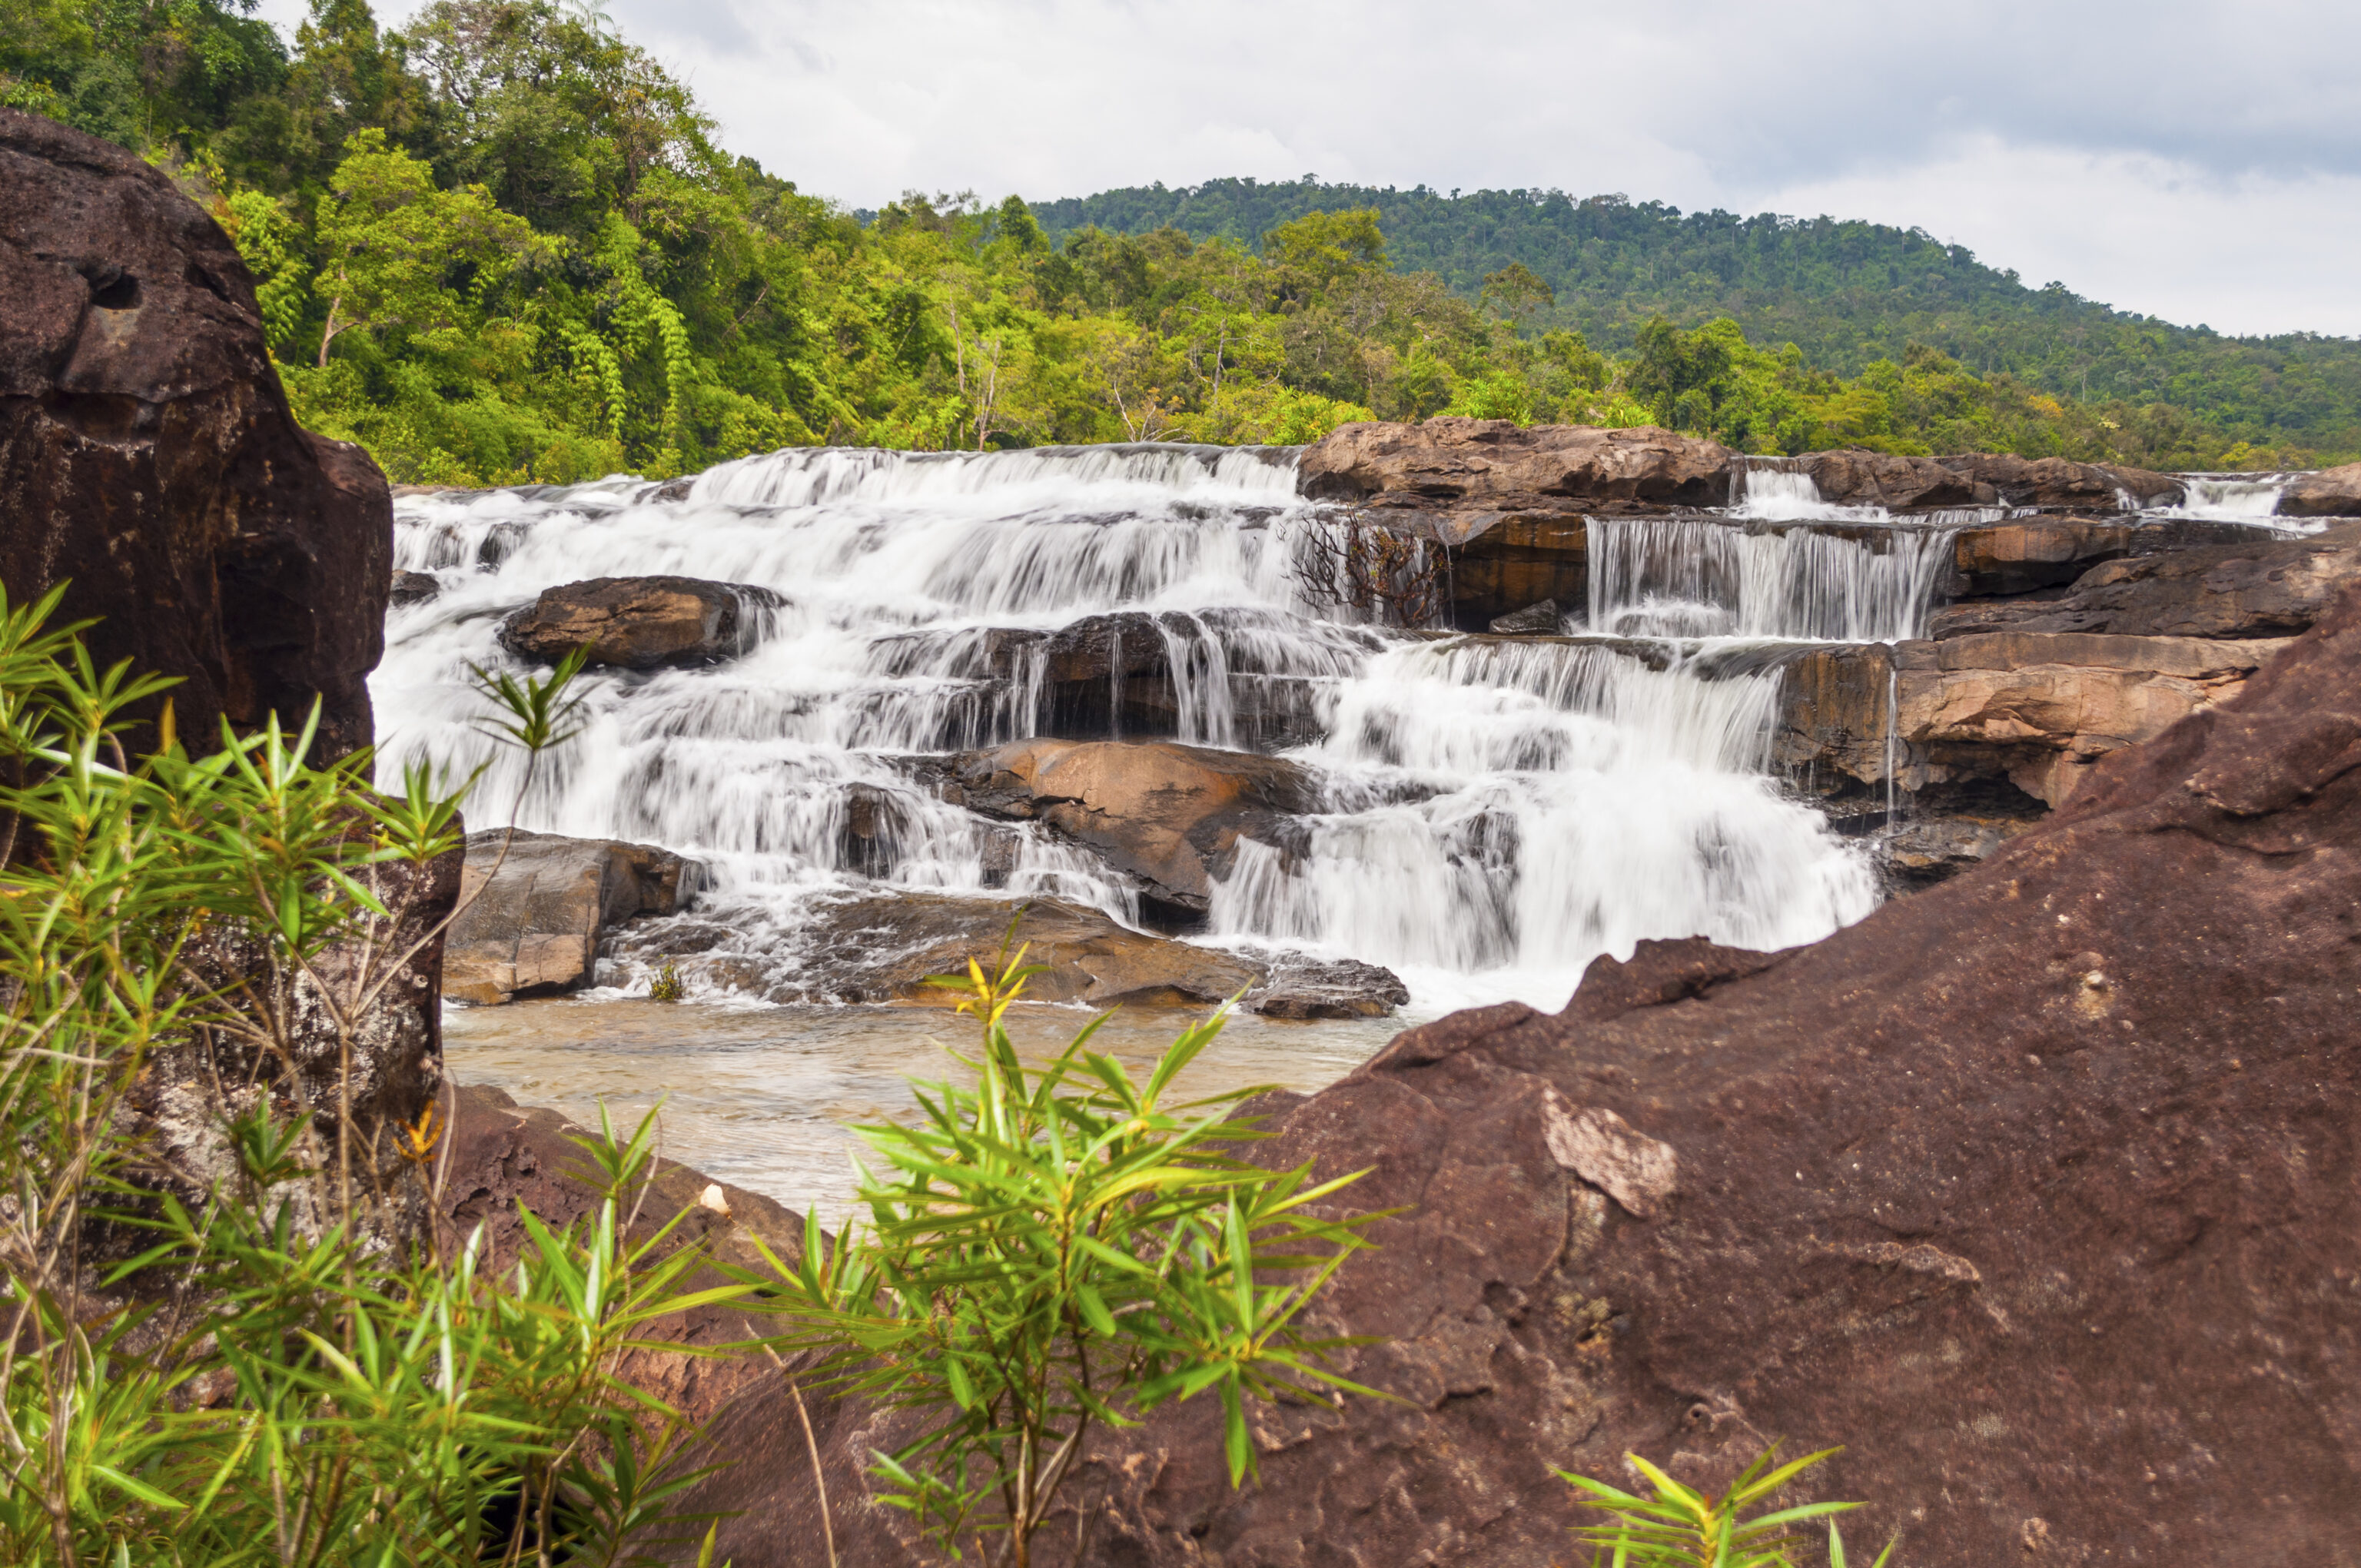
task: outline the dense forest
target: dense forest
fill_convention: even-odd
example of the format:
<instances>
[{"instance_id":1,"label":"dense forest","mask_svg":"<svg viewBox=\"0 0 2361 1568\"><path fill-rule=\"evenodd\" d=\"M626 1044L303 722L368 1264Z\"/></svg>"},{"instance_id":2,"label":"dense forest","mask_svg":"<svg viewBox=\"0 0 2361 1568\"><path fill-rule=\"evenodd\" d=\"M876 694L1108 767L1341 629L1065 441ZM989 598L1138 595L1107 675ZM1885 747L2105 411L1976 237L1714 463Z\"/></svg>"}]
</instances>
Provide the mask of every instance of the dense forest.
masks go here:
<instances>
[{"instance_id":1,"label":"dense forest","mask_svg":"<svg viewBox=\"0 0 2361 1568\"><path fill-rule=\"evenodd\" d=\"M1456 293L1477 297L1487 275L1521 264L1552 291L1555 301L1535 322L1578 332L1604 351L1627 354L1653 318L1692 326L1726 316L1754 342L1797 345L1811 364L1849 378L1924 345L1981 374L2007 373L2056 398L2137 407L2162 402L2184 411L2206 429L2267 447L2361 453L2361 341L2306 334L2240 339L2117 312L2051 282L2037 289L1922 232L1869 223L1696 212L1611 194L1578 200L1558 191L1439 192L1327 184L1309 177L1291 183L1219 179L1191 188L1138 187L1034 205L1052 238L1090 226L1123 234L1175 226L1198 238L1253 238L1307 212L1361 207L1378 212L1396 265L1435 271Z\"/></svg>"},{"instance_id":2,"label":"dense forest","mask_svg":"<svg viewBox=\"0 0 2361 1568\"><path fill-rule=\"evenodd\" d=\"M1350 420L1465 413L1532 422L1669 424L1764 453L1850 444L1898 451L2019 450L2180 467L2260 467L2361 451L2352 345L2323 340L2252 345L2116 316L2057 290L2035 293L1921 237L1863 225L1793 225L1621 203L1227 182L1047 204L913 193L876 213L854 214L724 150L687 87L595 10L543 0L434 0L398 33L380 28L365 0L318 0L291 40L251 15L251 0L0 0L0 100L104 135L166 169L228 228L252 268L270 343L299 414L317 430L364 443L398 481L480 484L687 471L750 452L807 443L967 448L1148 439L1299 443Z\"/></svg>"}]
</instances>

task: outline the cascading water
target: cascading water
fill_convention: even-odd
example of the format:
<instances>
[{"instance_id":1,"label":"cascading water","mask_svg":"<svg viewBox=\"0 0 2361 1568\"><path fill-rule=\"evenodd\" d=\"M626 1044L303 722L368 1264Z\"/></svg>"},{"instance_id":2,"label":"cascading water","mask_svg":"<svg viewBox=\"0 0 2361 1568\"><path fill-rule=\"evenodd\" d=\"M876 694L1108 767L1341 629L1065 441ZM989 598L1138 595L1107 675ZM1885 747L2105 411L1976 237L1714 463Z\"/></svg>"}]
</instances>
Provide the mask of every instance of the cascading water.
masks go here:
<instances>
[{"instance_id":1,"label":"cascading water","mask_svg":"<svg viewBox=\"0 0 2361 1568\"><path fill-rule=\"evenodd\" d=\"M1052 894L1138 923L1137 889L1096 857L1032 824L988 822L930 794L906 759L1020 739L1048 726L1053 641L1091 618L1111 618L1107 729L1122 722L1124 651L1153 644L1171 690L1167 733L1201 744L1287 746L1323 780L1327 806L1271 843L1244 841L1215 890L1206 941L1298 944L1397 967L1422 1006L1507 995L1559 1006L1589 959L1650 937L1703 936L1767 948L1817 938L1874 905L1865 860L1765 773L1779 676L1714 667L1729 639L1894 639L1917 630L1949 533L1829 511L1778 476L1788 518L1603 520L1591 524L1593 637L1509 642L1390 632L1351 622L1305 587L1316 509L1297 498L1292 453L1155 445L972 455L796 450L722 466L683 486L617 480L579 487L404 498L398 510L398 565L437 576L439 595L389 617L389 653L373 684L389 770L423 756L461 772L488 763L475 817L565 833L650 840L700 857L715 878L699 913L745 930L791 934L820 901L873 887ZM592 577L664 574L757 585L782 597L747 652L707 668L583 676L583 734L533 778L481 735L467 666L508 663L494 639L500 620L549 587ZM890 834L852 834L859 814L891 819ZM752 942L792 969L795 942Z\"/></svg>"}]
</instances>

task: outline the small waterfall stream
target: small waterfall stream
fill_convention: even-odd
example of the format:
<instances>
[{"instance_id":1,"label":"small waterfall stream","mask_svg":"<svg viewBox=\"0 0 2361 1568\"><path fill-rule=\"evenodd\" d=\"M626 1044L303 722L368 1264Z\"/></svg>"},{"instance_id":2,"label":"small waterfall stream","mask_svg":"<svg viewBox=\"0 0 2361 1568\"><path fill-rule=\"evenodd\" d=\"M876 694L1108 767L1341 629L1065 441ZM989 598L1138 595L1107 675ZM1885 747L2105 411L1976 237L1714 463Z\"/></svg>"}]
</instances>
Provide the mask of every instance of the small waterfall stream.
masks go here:
<instances>
[{"instance_id":1,"label":"small waterfall stream","mask_svg":"<svg viewBox=\"0 0 2361 1568\"><path fill-rule=\"evenodd\" d=\"M1920 630L1953 528L1818 503L1806 475L1758 471L1729 516L1594 520L1588 635L1554 639L1445 638L1364 625L1308 589L1315 507L1297 498L1292 451L1143 445L974 455L799 449L736 462L667 487L634 482L404 498L397 509L398 566L435 575L440 594L390 616L388 654L373 683L388 770L422 756L461 773L486 764L472 817L555 832L648 840L699 856L714 874L702 911L741 927L792 931L819 902L877 887L1056 895L1138 925L1138 892L1095 856L1033 824L985 822L917 783L908 759L1019 740L1047 728L1049 638L1092 617L1119 617L1109 636L1158 643L1173 696L1167 734L1204 746L1279 746L1316 773L1326 806L1274 843L1243 842L1198 941L1293 944L1396 967L1422 1010L1511 995L1556 1008L1591 959L1652 937L1700 936L1766 948L1812 940L1872 908L1877 894L1864 857L1766 773L1780 677L1773 662L1708 659L1736 642L1896 640ZM467 667L510 662L494 640L500 619L550 586L658 573L756 585L783 596L748 652L708 668L585 675L584 733L521 795L521 765L482 737ZM847 832L856 810L891 815L890 851Z\"/></svg>"}]
</instances>

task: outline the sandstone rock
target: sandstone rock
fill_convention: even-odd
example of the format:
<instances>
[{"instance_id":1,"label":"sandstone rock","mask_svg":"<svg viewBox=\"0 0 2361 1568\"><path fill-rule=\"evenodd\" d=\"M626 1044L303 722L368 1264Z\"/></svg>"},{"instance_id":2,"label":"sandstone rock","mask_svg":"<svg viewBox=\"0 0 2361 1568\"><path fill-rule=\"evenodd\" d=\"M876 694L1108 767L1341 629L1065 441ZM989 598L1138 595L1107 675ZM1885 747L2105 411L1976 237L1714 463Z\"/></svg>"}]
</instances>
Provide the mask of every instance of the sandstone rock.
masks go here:
<instances>
[{"instance_id":1,"label":"sandstone rock","mask_svg":"<svg viewBox=\"0 0 2361 1568\"><path fill-rule=\"evenodd\" d=\"M100 618L86 640L100 668L118 659L181 679L171 694L181 736L203 747L225 716L241 728L258 726L274 710L292 728L323 703L322 752L341 756L372 739L367 676L379 659L391 547L390 501L384 478L359 448L313 436L297 425L267 354L250 279L228 237L161 172L124 149L34 115L0 108L0 563L13 603L71 579L61 619Z\"/></svg>"},{"instance_id":2,"label":"sandstone rock","mask_svg":"<svg viewBox=\"0 0 2361 1568\"><path fill-rule=\"evenodd\" d=\"M1955 572L1948 589L1953 597L2017 595L2076 581L2094 564L2131 554L2137 528L2133 523L2078 518L2056 519L2039 518L1963 530L1954 540Z\"/></svg>"},{"instance_id":3,"label":"sandstone rock","mask_svg":"<svg viewBox=\"0 0 2361 1568\"><path fill-rule=\"evenodd\" d=\"M501 645L521 657L554 663L579 646L588 646L590 663L636 669L703 663L744 653L760 638L763 614L784 601L765 587L674 576L591 579L545 590L534 604L510 616L498 633Z\"/></svg>"},{"instance_id":4,"label":"sandstone rock","mask_svg":"<svg viewBox=\"0 0 2361 1568\"><path fill-rule=\"evenodd\" d=\"M1098 1560L1141 1564L1323 1563L1552 1563L1584 1514L1551 1465L1623 1481L1626 1451L1710 1485L1778 1436L1795 1452L1843 1443L1814 1496L1870 1499L1847 1533L1912 1563L2091 1562L2333 1563L2345 1551L2361 1490L2349 1413L2361 1406L2361 1335L2349 1239L2361 1228L2361 589L2235 696L2098 765L2071 805L1975 869L1806 948L1765 956L1689 942L1643 944L1628 965L1601 959L1563 1014L1494 1005L1414 1028L1344 1082L1311 1098L1273 1097L1275 1137L1255 1159L1372 1174L1349 1193L1356 1207L1405 1207L1339 1275L1322 1321L1386 1340L1356 1352L1349 1374L1407 1401L1257 1412L1260 1485L1228 1488L1212 1401L1183 1402L1093 1449L1087 1473ZM715 1552L748 1568L807 1562L818 1519L796 1406L763 1385L722 1410L711 1453L732 1461L686 1501L725 1514ZM843 1563L916 1562L857 1480L880 1422L856 1403L814 1406ZM1564 1157L1561 1122L1589 1113L1664 1150L1671 1174L1645 1219Z\"/></svg>"},{"instance_id":5,"label":"sandstone rock","mask_svg":"<svg viewBox=\"0 0 2361 1568\"><path fill-rule=\"evenodd\" d=\"M1104 743L1034 740L955 759L945 792L947 798L988 816L1040 821L1096 851L1117 870L1137 878L1147 897L1186 920L1208 909L1213 876L1225 867L1240 834L1268 839L1282 832L1280 819L1319 808L1317 784L1301 765L1280 758L1159 742Z\"/></svg>"},{"instance_id":6,"label":"sandstone rock","mask_svg":"<svg viewBox=\"0 0 2361 1568\"><path fill-rule=\"evenodd\" d=\"M574 991L593 982L600 932L638 915L667 915L677 911L701 888L705 874L698 863L651 846L497 829L468 835L461 911L451 928L444 970L445 994L476 1004L499 1004L518 996Z\"/></svg>"},{"instance_id":7,"label":"sandstone rock","mask_svg":"<svg viewBox=\"0 0 2361 1568\"><path fill-rule=\"evenodd\" d=\"M634 937L629 945L638 957L673 957L688 972L781 1001L912 1002L948 1005L957 998L923 983L930 976L964 973L970 957L989 960L1015 927L1015 941L1027 946L1027 963L1049 966L1027 983L1028 999L1103 1007L1119 1004L1208 1005L1239 995L1246 1010L1290 1018L1383 1016L1409 1000L1394 974L1376 966L1279 951L1235 952L1193 945L1126 928L1096 910L1060 900L889 891L829 903L794 938L805 955L784 987L760 956L736 952L730 927L698 921L677 923Z\"/></svg>"},{"instance_id":8,"label":"sandstone rock","mask_svg":"<svg viewBox=\"0 0 2361 1568\"><path fill-rule=\"evenodd\" d=\"M1650 427L1613 430L1579 426L1519 426L1505 421L1437 417L1416 425L1360 422L1343 425L1304 452L1300 466L1301 492L1310 498L1459 516L1532 510L1552 514L1719 505L1727 499L1729 450L1716 443Z\"/></svg>"},{"instance_id":9,"label":"sandstone rock","mask_svg":"<svg viewBox=\"0 0 2361 1568\"><path fill-rule=\"evenodd\" d=\"M1938 640L2004 630L2212 638L2272 638L2293 634L2311 625L2345 584L2361 576L2361 523L2338 524L2318 535L2291 539L2259 534L2247 543L2197 548L2106 563L2081 576L2064 598L2034 603L1953 606L1933 617L1929 632Z\"/></svg>"},{"instance_id":10,"label":"sandstone rock","mask_svg":"<svg viewBox=\"0 0 2361 1568\"><path fill-rule=\"evenodd\" d=\"M2339 517L2361 517L2361 463L2355 463L2301 477L2289 484L2274 508L2279 515L2301 518Z\"/></svg>"},{"instance_id":11,"label":"sandstone rock","mask_svg":"<svg viewBox=\"0 0 2361 1568\"><path fill-rule=\"evenodd\" d=\"M1563 630L1563 620L1557 605L1554 600L1544 599L1540 602L1493 619L1488 623L1488 630L1494 634L1513 636L1532 635L1558 635Z\"/></svg>"},{"instance_id":12,"label":"sandstone rock","mask_svg":"<svg viewBox=\"0 0 2361 1568\"><path fill-rule=\"evenodd\" d=\"M2027 459L2011 455L1974 454L1938 458L1942 465L1976 482L1991 486L2007 505L2116 510L2122 496L2129 496L2137 507L2173 506L2180 499L2186 488L2172 476L2121 466L2081 463L2056 457Z\"/></svg>"},{"instance_id":13,"label":"sandstone rock","mask_svg":"<svg viewBox=\"0 0 2361 1568\"><path fill-rule=\"evenodd\" d=\"M1876 846L1877 862L1891 882L1905 891L1918 891L1970 870L1999 851L2009 840L2032 828L2035 821L2022 817L1997 817L1948 814L1938 817L1905 822L1880 839Z\"/></svg>"},{"instance_id":14,"label":"sandstone rock","mask_svg":"<svg viewBox=\"0 0 2361 1568\"><path fill-rule=\"evenodd\" d=\"M1882 505L1896 510L1960 508L1993 504L1998 498L1993 487L1932 459L1849 449L1808 454L1796 460L1796 466L1811 477L1823 499L1837 505Z\"/></svg>"},{"instance_id":15,"label":"sandstone rock","mask_svg":"<svg viewBox=\"0 0 2361 1568\"><path fill-rule=\"evenodd\" d=\"M440 582L433 574L411 571L401 571L393 574L389 593L389 603L396 608L429 601L440 594Z\"/></svg>"},{"instance_id":16,"label":"sandstone rock","mask_svg":"<svg viewBox=\"0 0 2361 1568\"><path fill-rule=\"evenodd\" d=\"M1587 605L1587 528L1582 517L1488 515L1469 520L1470 531L1450 559L1455 621L1464 630L1481 630L1492 620L1543 600L1578 609Z\"/></svg>"}]
</instances>

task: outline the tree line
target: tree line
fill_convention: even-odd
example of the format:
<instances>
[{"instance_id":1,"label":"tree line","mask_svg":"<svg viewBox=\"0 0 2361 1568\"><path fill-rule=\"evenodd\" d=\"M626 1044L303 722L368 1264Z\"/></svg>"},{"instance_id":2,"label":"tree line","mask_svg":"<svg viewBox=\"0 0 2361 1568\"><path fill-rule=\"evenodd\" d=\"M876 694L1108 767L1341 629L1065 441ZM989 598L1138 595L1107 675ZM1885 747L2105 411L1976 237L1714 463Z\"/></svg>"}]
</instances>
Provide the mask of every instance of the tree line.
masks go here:
<instances>
[{"instance_id":1,"label":"tree line","mask_svg":"<svg viewBox=\"0 0 2361 1568\"><path fill-rule=\"evenodd\" d=\"M688 88L596 11L542 0L435 0L398 32L380 27L365 0L317 0L291 41L251 15L252 0L0 0L0 99L115 139L170 170L229 230L254 272L267 334L299 416L322 433L363 443L398 482L456 484L573 480L621 470L664 477L788 444L967 448L1144 440L1298 444L1353 420L1455 413L1534 422L1668 425L1765 453L1851 444L1903 452L2000 449L2180 467L2257 466L2344 452L2360 442L2196 412L2188 401L2069 393L1927 335L1873 353L1828 350L1823 334L1652 294L1620 261L1611 289L1570 290L1556 262L1437 247L1434 225L1386 193L1253 186L1213 224L1199 204L1159 214L1117 192L1079 205L911 192L878 212L854 214L727 151Z\"/></svg>"}]
</instances>

